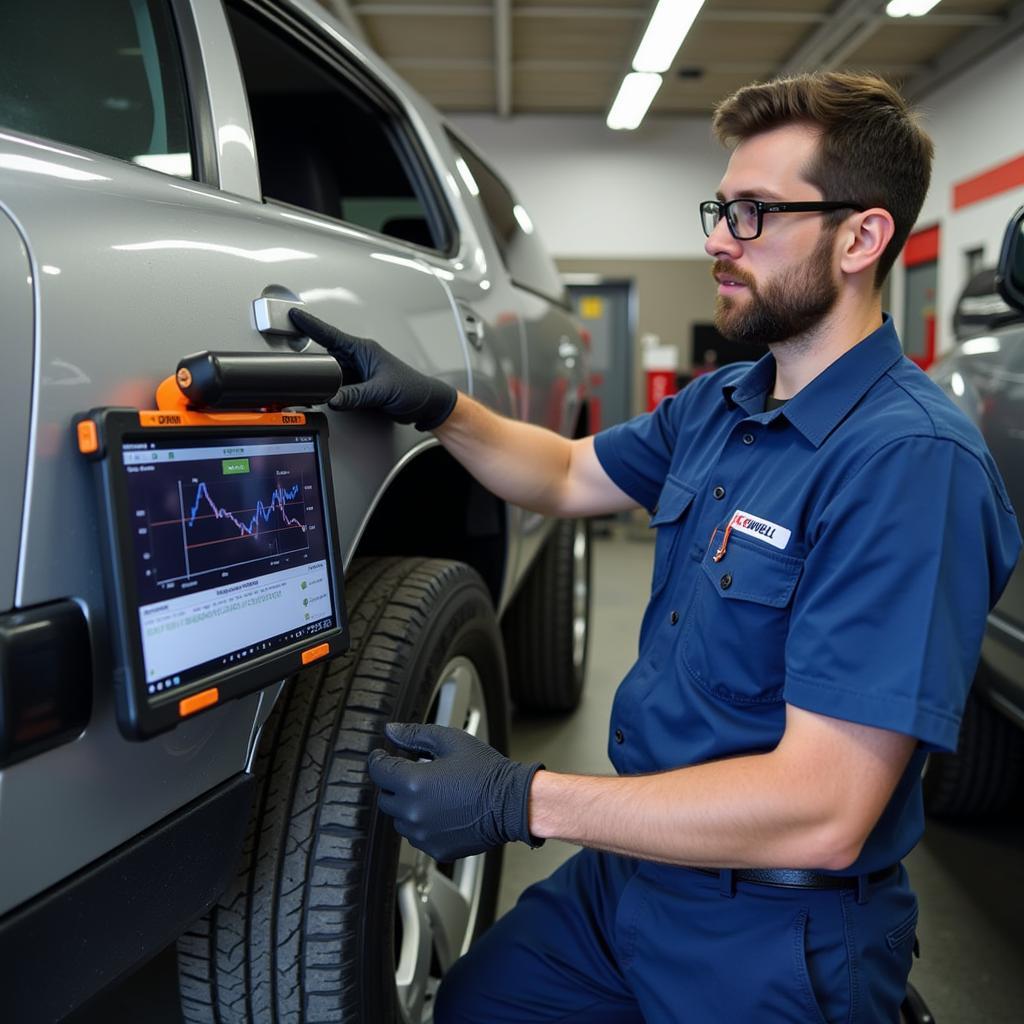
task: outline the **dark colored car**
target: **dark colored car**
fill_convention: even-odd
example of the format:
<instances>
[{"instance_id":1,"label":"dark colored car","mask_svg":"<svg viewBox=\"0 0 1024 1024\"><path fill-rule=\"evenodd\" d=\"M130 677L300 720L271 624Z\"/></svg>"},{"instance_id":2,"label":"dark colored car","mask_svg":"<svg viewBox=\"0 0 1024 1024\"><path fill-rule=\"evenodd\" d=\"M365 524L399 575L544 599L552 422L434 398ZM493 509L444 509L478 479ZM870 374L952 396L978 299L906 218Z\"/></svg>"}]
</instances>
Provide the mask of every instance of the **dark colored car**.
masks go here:
<instances>
[{"instance_id":1,"label":"dark colored car","mask_svg":"<svg viewBox=\"0 0 1024 1024\"><path fill-rule=\"evenodd\" d=\"M994 814L1007 809L1021 796L1024 773L1024 570L1019 563L1001 599L989 616L980 661L963 720L958 753L930 757L924 780L925 808L933 815L949 818L963 818ZM930 371L932 376L979 427L1000 470L1018 517L1024 519L1024 321L1024 206L1009 221L993 283L997 296L987 284L985 312L970 303L982 296L967 286L955 322L966 331L972 322L977 326L971 337L960 337L955 347Z\"/></svg>"}]
</instances>

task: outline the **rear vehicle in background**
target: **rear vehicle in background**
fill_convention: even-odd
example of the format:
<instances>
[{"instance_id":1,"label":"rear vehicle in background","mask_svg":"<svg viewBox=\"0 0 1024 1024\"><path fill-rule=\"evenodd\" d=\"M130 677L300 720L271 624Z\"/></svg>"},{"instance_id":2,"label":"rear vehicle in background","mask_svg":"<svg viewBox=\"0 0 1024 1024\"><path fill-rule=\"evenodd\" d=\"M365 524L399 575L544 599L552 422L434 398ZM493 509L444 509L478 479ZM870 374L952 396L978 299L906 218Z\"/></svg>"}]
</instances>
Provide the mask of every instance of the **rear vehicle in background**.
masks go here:
<instances>
[{"instance_id":1,"label":"rear vehicle in background","mask_svg":"<svg viewBox=\"0 0 1024 1024\"><path fill-rule=\"evenodd\" d=\"M989 615L980 661L963 720L958 751L954 754L929 757L924 780L925 807L932 815L955 819L994 815L1019 806L1024 789L1024 570L1019 563L1000 601ZM1024 521L1024 208L1020 209L1007 227L998 267L991 278L975 278L962 297L955 322L961 334L954 348L931 370L932 376L980 429L999 468L1019 520Z\"/></svg>"},{"instance_id":2,"label":"rear vehicle in background","mask_svg":"<svg viewBox=\"0 0 1024 1024\"><path fill-rule=\"evenodd\" d=\"M437 980L493 917L501 852L442 866L415 852L376 811L364 765L389 720L434 721L466 729L500 747L506 745L510 701L542 710L571 710L581 697L589 606L589 544L585 523L553 523L502 502L476 484L433 438L364 413L330 416L330 457L352 650L342 657L191 717L169 732L140 742L121 735L113 706L121 669L112 650L94 488L71 432L75 414L100 406L152 408L155 387L188 352L313 352L286 317L297 304L352 333L375 338L412 366L444 378L500 412L577 437L589 430L584 349L555 270L521 204L474 149L320 7L304 0L58 0L8 10L0 43L0 292L4 311L0 457L10 517L0 548L0 952L4 1016L21 1024L59 1019L117 977L178 938L183 1014L189 1022L332 1021L416 1024L429 1019Z\"/></svg>"}]
</instances>

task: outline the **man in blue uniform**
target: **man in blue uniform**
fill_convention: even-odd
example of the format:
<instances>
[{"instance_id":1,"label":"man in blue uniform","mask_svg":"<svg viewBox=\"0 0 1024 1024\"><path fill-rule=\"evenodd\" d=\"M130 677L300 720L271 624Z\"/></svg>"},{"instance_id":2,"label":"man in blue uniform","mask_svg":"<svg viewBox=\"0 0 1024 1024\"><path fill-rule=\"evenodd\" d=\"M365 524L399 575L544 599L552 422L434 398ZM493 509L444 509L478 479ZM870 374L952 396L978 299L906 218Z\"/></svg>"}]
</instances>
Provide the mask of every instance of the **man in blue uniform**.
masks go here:
<instances>
[{"instance_id":1,"label":"man in blue uniform","mask_svg":"<svg viewBox=\"0 0 1024 1024\"><path fill-rule=\"evenodd\" d=\"M902 353L892 322L880 310L880 289L918 214L929 182L932 145L896 91L872 76L820 74L744 88L716 110L714 130L733 151L716 197L700 207L718 291L717 324L724 336L766 343L766 357L705 375L648 415L577 442L507 420L398 362L379 347L294 312L296 323L341 359L350 382L333 404L375 409L429 430L492 491L521 506L568 517L647 507L657 534L653 582L636 661L616 695L608 739L615 777L571 776L513 762L464 733L433 726L394 725L388 738L421 761L374 751L368 767L398 831L438 860L465 856L504 842L559 837L585 848L535 887L452 970L437 996L437 1024L556 1022L635 1024L897 1020L909 970L918 908L901 862L924 830L919 773L928 750L953 751L987 616L1017 560L1021 538L1006 492L979 433Z\"/></svg>"}]
</instances>

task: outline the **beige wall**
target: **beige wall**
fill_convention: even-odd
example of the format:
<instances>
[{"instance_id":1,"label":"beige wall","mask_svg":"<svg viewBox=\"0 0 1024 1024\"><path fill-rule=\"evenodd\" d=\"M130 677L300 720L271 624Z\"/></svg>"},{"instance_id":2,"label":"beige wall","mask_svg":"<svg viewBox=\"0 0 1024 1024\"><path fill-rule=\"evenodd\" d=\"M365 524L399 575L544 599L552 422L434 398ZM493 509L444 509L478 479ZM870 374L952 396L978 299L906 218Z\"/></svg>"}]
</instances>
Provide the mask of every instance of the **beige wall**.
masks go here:
<instances>
[{"instance_id":1,"label":"beige wall","mask_svg":"<svg viewBox=\"0 0 1024 1024\"><path fill-rule=\"evenodd\" d=\"M639 350L641 337L649 333L658 334L662 344L679 346L680 355L679 367L682 372L689 368L693 323L712 321L714 308L715 290L710 273L711 259L592 259L560 258L556 260L559 272L596 274L612 280L633 280L636 292L636 319L634 336L633 373L634 386L633 411L638 412L643 409L644 384Z\"/></svg>"}]
</instances>

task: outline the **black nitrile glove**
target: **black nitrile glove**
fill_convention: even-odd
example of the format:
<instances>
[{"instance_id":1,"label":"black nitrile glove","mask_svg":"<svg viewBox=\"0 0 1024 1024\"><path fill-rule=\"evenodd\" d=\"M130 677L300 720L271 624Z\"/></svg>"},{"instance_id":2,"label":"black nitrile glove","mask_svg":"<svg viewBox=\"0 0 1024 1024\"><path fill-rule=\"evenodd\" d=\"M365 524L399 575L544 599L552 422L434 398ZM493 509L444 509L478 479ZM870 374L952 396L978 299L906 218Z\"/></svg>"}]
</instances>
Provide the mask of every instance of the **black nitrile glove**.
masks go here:
<instances>
[{"instance_id":1,"label":"black nitrile glove","mask_svg":"<svg viewBox=\"0 0 1024 1024\"><path fill-rule=\"evenodd\" d=\"M288 312L293 325L325 348L338 362L343 372L345 383L328 403L330 408L341 411L358 409L380 411L399 423L413 423L418 430L431 430L442 424L452 412L457 398L456 389L449 384L414 370L374 341L349 335L301 309L292 307Z\"/></svg>"},{"instance_id":2,"label":"black nitrile glove","mask_svg":"<svg viewBox=\"0 0 1024 1024\"><path fill-rule=\"evenodd\" d=\"M386 726L387 739L400 748L432 757L431 761L419 762L389 755L379 748L371 752L368 761L369 776L381 789L378 806L393 818L396 831L437 861L450 861L484 852L505 843L520 840L532 846L542 845L528 831L528 796L534 773L543 766L538 762L528 765L510 760L485 743L461 730L437 725L391 723Z\"/></svg>"}]
</instances>

